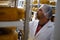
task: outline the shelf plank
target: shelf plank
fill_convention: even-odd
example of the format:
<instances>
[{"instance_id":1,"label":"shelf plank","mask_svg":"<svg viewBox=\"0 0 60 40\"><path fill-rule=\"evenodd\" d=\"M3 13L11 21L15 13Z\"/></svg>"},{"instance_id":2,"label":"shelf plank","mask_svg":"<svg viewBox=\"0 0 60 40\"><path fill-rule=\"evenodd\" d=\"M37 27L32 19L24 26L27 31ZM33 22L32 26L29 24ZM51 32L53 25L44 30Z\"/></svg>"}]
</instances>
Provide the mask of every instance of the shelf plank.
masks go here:
<instances>
[{"instance_id":1,"label":"shelf plank","mask_svg":"<svg viewBox=\"0 0 60 40\"><path fill-rule=\"evenodd\" d=\"M21 29L23 29L24 24L23 23L25 22L21 21L14 21L12 22L0 22L0 27L6 27L15 26Z\"/></svg>"}]
</instances>

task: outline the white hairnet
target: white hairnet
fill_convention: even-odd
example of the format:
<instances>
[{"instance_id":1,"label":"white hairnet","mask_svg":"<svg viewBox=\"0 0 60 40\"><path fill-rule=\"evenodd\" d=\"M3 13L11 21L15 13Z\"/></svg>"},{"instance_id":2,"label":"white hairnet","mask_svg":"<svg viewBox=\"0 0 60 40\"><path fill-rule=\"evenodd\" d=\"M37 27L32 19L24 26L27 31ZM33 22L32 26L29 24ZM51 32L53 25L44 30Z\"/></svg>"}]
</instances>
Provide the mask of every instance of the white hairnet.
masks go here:
<instances>
[{"instance_id":1,"label":"white hairnet","mask_svg":"<svg viewBox=\"0 0 60 40\"><path fill-rule=\"evenodd\" d=\"M47 17L48 19L52 17L52 7L51 7L46 4L42 4L44 5L40 5L42 6L38 9L42 9L42 10L44 14L45 15L49 15Z\"/></svg>"}]
</instances>

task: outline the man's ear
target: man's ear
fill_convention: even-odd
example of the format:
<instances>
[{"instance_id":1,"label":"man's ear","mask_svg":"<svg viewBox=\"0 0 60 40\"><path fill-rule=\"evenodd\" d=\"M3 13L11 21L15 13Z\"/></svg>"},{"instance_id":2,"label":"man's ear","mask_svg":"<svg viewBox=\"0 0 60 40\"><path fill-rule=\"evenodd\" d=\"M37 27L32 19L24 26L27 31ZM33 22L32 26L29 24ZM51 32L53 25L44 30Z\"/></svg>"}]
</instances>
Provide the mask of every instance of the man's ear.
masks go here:
<instances>
[{"instance_id":1,"label":"man's ear","mask_svg":"<svg viewBox=\"0 0 60 40\"><path fill-rule=\"evenodd\" d=\"M45 13L46 18L49 18L49 14L47 13Z\"/></svg>"}]
</instances>

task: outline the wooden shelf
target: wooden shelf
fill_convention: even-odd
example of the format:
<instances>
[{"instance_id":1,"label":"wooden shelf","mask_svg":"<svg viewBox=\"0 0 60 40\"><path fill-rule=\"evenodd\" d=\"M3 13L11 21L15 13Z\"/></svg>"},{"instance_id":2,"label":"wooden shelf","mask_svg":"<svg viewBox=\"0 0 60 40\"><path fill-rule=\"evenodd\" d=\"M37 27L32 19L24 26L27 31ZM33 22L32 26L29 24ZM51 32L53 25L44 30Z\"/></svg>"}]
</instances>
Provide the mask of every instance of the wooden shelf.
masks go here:
<instances>
[{"instance_id":1,"label":"wooden shelf","mask_svg":"<svg viewBox=\"0 0 60 40\"><path fill-rule=\"evenodd\" d=\"M39 5L37 4L31 4L34 6ZM51 5L48 6L55 7L57 6ZM42 5L44 4L39 4Z\"/></svg>"},{"instance_id":2,"label":"wooden shelf","mask_svg":"<svg viewBox=\"0 0 60 40\"><path fill-rule=\"evenodd\" d=\"M23 29L24 25L23 23L25 22L21 21L13 21L11 22L0 22L0 27L6 27L15 26L21 29Z\"/></svg>"}]
</instances>

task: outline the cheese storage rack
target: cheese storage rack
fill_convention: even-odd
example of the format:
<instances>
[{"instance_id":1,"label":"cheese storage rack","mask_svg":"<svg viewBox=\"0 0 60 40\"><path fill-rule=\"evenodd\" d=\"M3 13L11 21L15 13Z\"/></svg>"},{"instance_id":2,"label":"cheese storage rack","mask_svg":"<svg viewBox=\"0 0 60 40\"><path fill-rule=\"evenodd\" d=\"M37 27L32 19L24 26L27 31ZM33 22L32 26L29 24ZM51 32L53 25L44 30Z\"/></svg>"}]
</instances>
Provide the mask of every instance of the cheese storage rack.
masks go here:
<instances>
[{"instance_id":1,"label":"cheese storage rack","mask_svg":"<svg viewBox=\"0 0 60 40\"><path fill-rule=\"evenodd\" d=\"M26 35L24 36L24 40L27 40L28 38L27 37L29 36L27 35L29 30L25 30L28 29L28 26L29 26L29 12L30 12L30 0L26 0L26 12L25 12L26 14L25 14L25 21L23 22L22 21L0 21L0 27L3 27L4 28L4 27L11 27L14 26L14 27L17 27L20 28L21 30L24 30L24 34ZM11 5L11 3L6 5L2 5L3 8L5 6L5 7L16 7L17 5L16 4L17 3L16 0L8 0L13 2L13 5ZM7 1L7 0L4 0L4 1ZM7 5L9 5L7 6ZM28 4L27 4L28 3ZM28 6L27 6L28 5Z\"/></svg>"},{"instance_id":2,"label":"cheese storage rack","mask_svg":"<svg viewBox=\"0 0 60 40\"><path fill-rule=\"evenodd\" d=\"M10 30L13 29L14 31L13 32L15 32L15 33L12 34L11 35L9 34L9 35L2 35L0 36L0 40L17 40L18 39L18 35L17 32L15 32L16 31L16 29L14 30L14 28L19 28L21 30L25 29L23 27L24 27L24 22L22 20L20 21L20 18L18 17L18 14L17 13L19 13L17 12L17 4L16 3L17 3L17 0L0 0L0 8L1 10L0 10L0 18L1 20L0 20L0 28L1 28L0 33L3 28L3 30L7 28L7 29L10 28ZM18 19L16 20L14 19L14 15L15 15L15 17L18 17L19 18L19 20ZM14 20L12 20L10 18L14 19ZM9 18L7 19L7 18ZM12 28L12 27L14 27ZM17 15L17 16L16 15ZM16 33L16 34L15 33ZM14 34L14 35L13 34ZM2 37L1 37L2 36Z\"/></svg>"}]
</instances>

